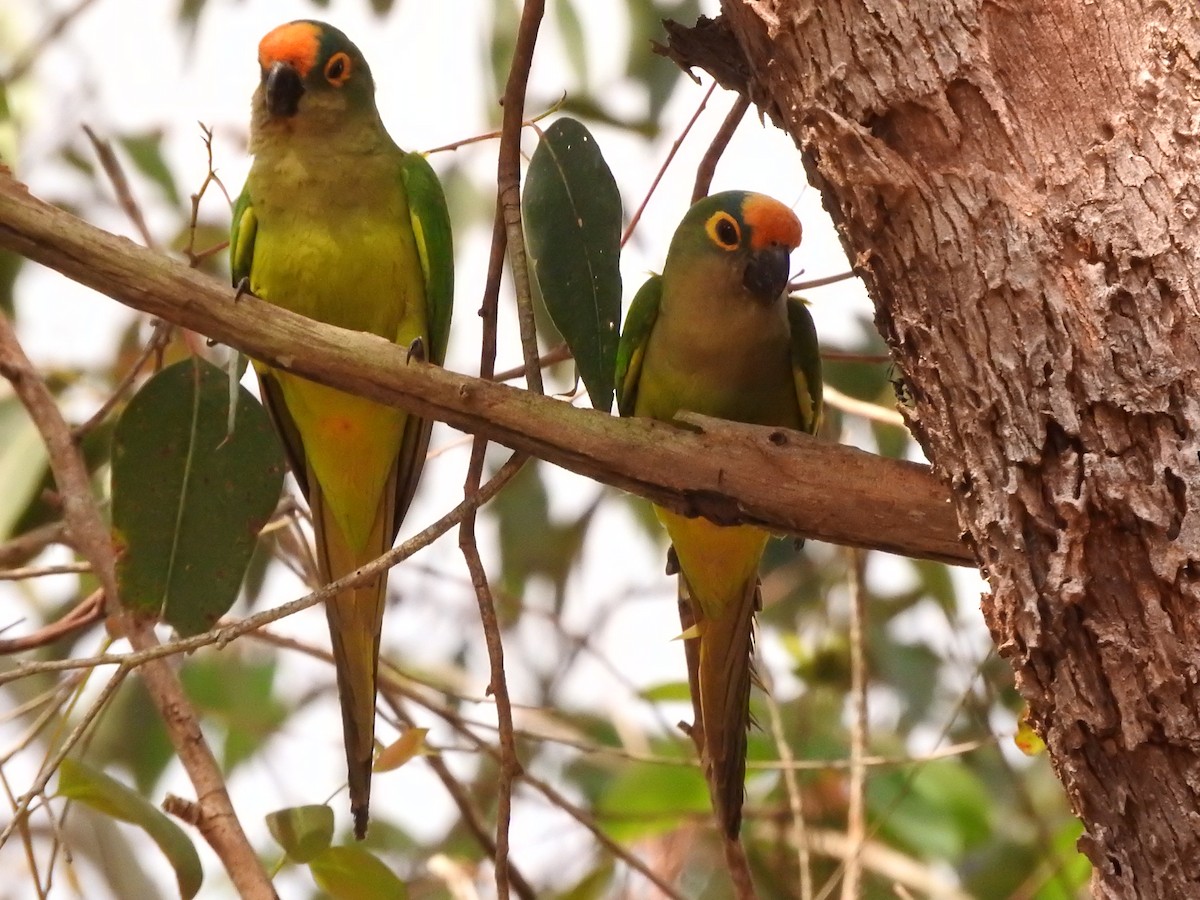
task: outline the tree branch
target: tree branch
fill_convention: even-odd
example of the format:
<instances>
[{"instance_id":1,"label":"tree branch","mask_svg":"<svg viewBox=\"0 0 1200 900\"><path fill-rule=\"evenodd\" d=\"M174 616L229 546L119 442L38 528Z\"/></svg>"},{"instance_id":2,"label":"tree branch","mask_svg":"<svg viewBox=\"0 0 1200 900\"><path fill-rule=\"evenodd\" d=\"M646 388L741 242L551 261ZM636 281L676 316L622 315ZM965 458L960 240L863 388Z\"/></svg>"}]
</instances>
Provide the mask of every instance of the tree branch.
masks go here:
<instances>
[{"instance_id":1,"label":"tree branch","mask_svg":"<svg viewBox=\"0 0 1200 900\"><path fill-rule=\"evenodd\" d=\"M94 227L35 198L23 186L0 171L0 246L50 267L125 304L202 333L282 369L422 415L432 417L686 514L703 514L720 522L747 522L794 535L963 565L975 565L973 552L963 543L947 489L925 465L881 457L790 431L696 419L698 432L644 419L621 419L514 388L487 382L408 359L407 351L379 338L314 322L246 295L234 303L232 291L214 279Z\"/></svg>"}]
</instances>

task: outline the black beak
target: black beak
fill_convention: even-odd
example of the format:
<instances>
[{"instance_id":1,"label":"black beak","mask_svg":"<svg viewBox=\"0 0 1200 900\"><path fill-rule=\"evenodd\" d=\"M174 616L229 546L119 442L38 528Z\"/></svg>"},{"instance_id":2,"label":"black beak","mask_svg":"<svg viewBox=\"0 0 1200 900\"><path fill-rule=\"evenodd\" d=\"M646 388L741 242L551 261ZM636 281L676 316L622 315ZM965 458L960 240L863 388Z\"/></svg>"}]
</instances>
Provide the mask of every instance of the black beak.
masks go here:
<instances>
[{"instance_id":1,"label":"black beak","mask_svg":"<svg viewBox=\"0 0 1200 900\"><path fill-rule=\"evenodd\" d=\"M270 116L288 118L296 114L301 97L304 92L304 85L297 70L287 62L274 62L263 76L266 106Z\"/></svg>"},{"instance_id":2,"label":"black beak","mask_svg":"<svg viewBox=\"0 0 1200 900\"><path fill-rule=\"evenodd\" d=\"M780 244L773 244L765 248L752 252L743 277L743 285L753 294L766 303L774 302L782 293L788 282L790 268L788 248Z\"/></svg>"}]
</instances>

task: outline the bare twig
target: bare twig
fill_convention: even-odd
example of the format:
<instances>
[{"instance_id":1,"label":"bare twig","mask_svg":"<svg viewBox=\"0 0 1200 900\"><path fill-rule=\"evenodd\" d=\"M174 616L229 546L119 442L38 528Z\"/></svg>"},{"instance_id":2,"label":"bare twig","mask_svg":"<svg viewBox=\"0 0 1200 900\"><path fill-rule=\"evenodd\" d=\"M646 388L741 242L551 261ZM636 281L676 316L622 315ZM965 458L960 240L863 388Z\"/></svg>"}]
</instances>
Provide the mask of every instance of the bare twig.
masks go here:
<instances>
[{"instance_id":1,"label":"bare twig","mask_svg":"<svg viewBox=\"0 0 1200 900\"><path fill-rule=\"evenodd\" d=\"M823 399L829 406L844 412L884 424L907 429L903 416L896 409L889 409L880 405L858 399L845 394L826 383L823 387Z\"/></svg>"},{"instance_id":2,"label":"bare twig","mask_svg":"<svg viewBox=\"0 0 1200 900\"><path fill-rule=\"evenodd\" d=\"M521 782L537 790L554 806L562 810L586 828L608 852L641 874L657 887L668 900L684 900L681 895L640 859L607 835L587 812L574 804L550 785L531 774L525 772ZM485 753L503 765L503 750L498 750L477 736L455 710L443 704L439 704L412 690L392 673L380 671L380 691L395 691L437 715L445 721L477 751Z\"/></svg>"},{"instance_id":3,"label":"bare twig","mask_svg":"<svg viewBox=\"0 0 1200 900\"><path fill-rule=\"evenodd\" d=\"M0 655L6 655L45 646L58 640L69 634L95 624L105 617L103 590L96 590L78 604L66 615L54 622L20 638L0 640Z\"/></svg>"},{"instance_id":4,"label":"bare twig","mask_svg":"<svg viewBox=\"0 0 1200 900\"><path fill-rule=\"evenodd\" d=\"M865 794L867 768L861 763L866 754L867 730L867 690L865 634L865 607L863 578L866 555L856 549L848 549L846 553L850 564L847 577L850 605L849 631L852 709L850 735L850 766L848 792L849 796L847 834L852 850L847 856L842 884L842 900L856 900L862 894L862 848L866 841Z\"/></svg>"},{"instance_id":5,"label":"bare twig","mask_svg":"<svg viewBox=\"0 0 1200 900\"><path fill-rule=\"evenodd\" d=\"M750 98L746 95L738 94L728 114L718 130L697 169L691 202L694 203L708 195L718 162L728 145L750 106Z\"/></svg>"},{"instance_id":6,"label":"bare twig","mask_svg":"<svg viewBox=\"0 0 1200 900\"><path fill-rule=\"evenodd\" d=\"M783 777L789 812L789 839L796 851L799 876L800 900L812 900L813 889L809 840L802 795L793 765L795 760L785 734L778 704L773 695L772 690L768 689L765 697L772 736L783 767Z\"/></svg>"},{"instance_id":7,"label":"bare twig","mask_svg":"<svg viewBox=\"0 0 1200 900\"><path fill-rule=\"evenodd\" d=\"M520 145L526 89L538 33L544 13L545 0L525 0L518 29L516 43L503 98L503 115L497 171L497 202L506 232L509 258L516 298L518 321L529 389L537 393L543 392L538 352L529 270L521 216L520 177Z\"/></svg>"},{"instance_id":8,"label":"bare twig","mask_svg":"<svg viewBox=\"0 0 1200 900\"><path fill-rule=\"evenodd\" d=\"M426 150L420 152L426 156L441 152L456 151L462 147L481 142L500 138L504 134L503 130L480 134ZM550 107L537 115L523 121L522 126L529 127L543 120L560 109L566 98L565 92L560 99Z\"/></svg>"},{"instance_id":9,"label":"bare twig","mask_svg":"<svg viewBox=\"0 0 1200 900\"><path fill-rule=\"evenodd\" d=\"M715 81L705 93L693 115L674 142L665 159L652 181L643 199L631 218L621 238L620 246L624 247L639 222L645 208L649 202L667 169L705 108L717 85Z\"/></svg>"},{"instance_id":10,"label":"bare twig","mask_svg":"<svg viewBox=\"0 0 1200 900\"><path fill-rule=\"evenodd\" d=\"M132 387L142 370L152 357L158 357L169 341L174 328L170 323L158 318L154 323L152 333L145 346L136 359L112 390L109 396L93 414L83 423L72 429L74 440L79 441L104 421Z\"/></svg>"},{"instance_id":11,"label":"bare twig","mask_svg":"<svg viewBox=\"0 0 1200 900\"><path fill-rule=\"evenodd\" d=\"M442 758L436 754L430 754L423 759L441 782L458 809L464 826L495 865L497 853L496 842L485 826L466 788L453 774ZM509 861L509 877L513 891L523 900L533 900L536 893L515 865ZM410 727L415 727L415 723L391 692L383 694L398 718ZM332 663L332 654L319 653L321 657Z\"/></svg>"},{"instance_id":12,"label":"bare twig","mask_svg":"<svg viewBox=\"0 0 1200 900\"><path fill-rule=\"evenodd\" d=\"M851 271L815 279L794 282L789 284L787 288L789 292L795 292L813 289L837 283L855 278L857 274Z\"/></svg>"},{"instance_id":13,"label":"bare twig","mask_svg":"<svg viewBox=\"0 0 1200 900\"><path fill-rule=\"evenodd\" d=\"M14 537L0 545L0 566L17 566L22 565L35 557L50 545L63 543L69 540L64 522L50 522L34 528L24 534Z\"/></svg>"},{"instance_id":14,"label":"bare twig","mask_svg":"<svg viewBox=\"0 0 1200 900\"><path fill-rule=\"evenodd\" d=\"M572 358L571 350L565 342L541 355L539 359L539 366L543 368ZM524 376L526 372L525 365L521 365L492 375L491 380L498 382L507 381Z\"/></svg>"},{"instance_id":15,"label":"bare twig","mask_svg":"<svg viewBox=\"0 0 1200 900\"><path fill-rule=\"evenodd\" d=\"M105 606L110 615L117 616L134 650L144 650L158 645L151 629L121 611L115 571L115 554L105 525L92 495L88 473L69 430L47 388L24 353L7 318L0 313L0 372L9 380L46 442L52 472L61 496L64 516L74 543L89 562L105 594ZM205 813L199 829L224 864L235 886L245 897L275 898L274 890L232 807L219 767L199 728L198 718L174 671L163 662L149 662L142 673L176 750L194 786ZM24 803L40 792L54 770L48 768L39 779L40 784L23 798ZM69 745L59 750L65 756Z\"/></svg>"},{"instance_id":16,"label":"bare twig","mask_svg":"<svg viewBox=\"0 0 1200 900\"><path fill-rule=\"evenodd\" d=\"M63 564L39 566L32 566L10 569L0 569L0 581L15 581L64 574L81 574L90 571L90 564L77 562Z\"/></svg>"},{"instance_id":17,"label":"bare twig","mask_svg":"<svg viewBox=\"0 0 1200 900\"><path fill-rule=\"evenodd\" d=\"M145 246L151 249L158 249L157 243L151 235L143 214L134 197L127 177L109 142L98 137L86 123L82 128L92 144L102 168L112 184L118 204L128 217L140 236Z\"/></svg>"},{"instance_id":18,"label":"bare twig","mask_svg":"<svg viewBox=\"0 0 1200 900\"><path fill-rule=\"evenodd\" d=\"M199 252L195 250L196 231L198 226L200 205L209 187L215 183L222 193L228 205L232 207L232 200L227 189L215 172L212 147L212 129L203 123L199 123L206 152L207 162L207 171L199 189L189 197L191 205L188 232L189 236L188 243L183 251L193 269L206 259L229 246L228 240L220 242L216 245Z\"/></svg>"},{"instance_id":19,"label":"bare twig","mask_svg":"<svg viewBox=\"0 0 1200 900\"><path fill-rule=\"evenodd\" d=\"M469 499L465 499L435 522L375 560L352 573L298 599L230 624L224 624L201 634L129 653L101 654L84 658L27 662L19 664L0 674L0 686L37 673L69 671L107 665L125 665L132 669L167 656L190 652L211 645L222 647L239 637L313 606L350 587L366 582L425 547L460 523L468 512L489 501L515 473L516 468L510 465L502 468Z\"/></svg>"}]
</instances>

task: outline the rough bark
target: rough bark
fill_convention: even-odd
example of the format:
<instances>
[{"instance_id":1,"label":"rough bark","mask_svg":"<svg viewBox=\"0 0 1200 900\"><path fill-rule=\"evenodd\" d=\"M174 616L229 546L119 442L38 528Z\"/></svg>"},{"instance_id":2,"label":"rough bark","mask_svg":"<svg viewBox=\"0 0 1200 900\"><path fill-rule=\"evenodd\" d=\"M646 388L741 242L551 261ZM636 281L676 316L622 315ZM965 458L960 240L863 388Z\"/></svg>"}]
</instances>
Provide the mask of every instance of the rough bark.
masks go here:
<instances>
[{"instance_id":1,"label":"rough bark","mask_svg":"<svg viewBox=\"0 0 1200 900\"><path fill-rule=\"evenodd\" d=\"M792 137L876 303L876 319L916 397L912 427L937 471L950 486L991 588L983 613L1048 744L1052 760L1086 829L1081 845L1094 864L1096 897L1200 897L1200 770L1198 569L1200 405L1197 400L1200 171L1200 17L1195 2L1047 0L1009 3L974 0L723 0L725 20L750 65L749 95Z\"/></svg>"}]
</instances>

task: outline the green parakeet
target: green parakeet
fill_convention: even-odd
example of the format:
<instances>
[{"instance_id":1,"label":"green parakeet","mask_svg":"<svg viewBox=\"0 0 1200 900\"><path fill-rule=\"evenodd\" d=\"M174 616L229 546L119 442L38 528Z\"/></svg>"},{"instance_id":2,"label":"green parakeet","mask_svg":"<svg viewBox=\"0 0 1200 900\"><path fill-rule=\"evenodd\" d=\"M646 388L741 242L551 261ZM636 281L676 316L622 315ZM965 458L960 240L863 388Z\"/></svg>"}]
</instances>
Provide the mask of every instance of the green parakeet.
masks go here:
<instances>
[{"instance_id":1,"label":"green parakeet","mask_svg":"<svg viewBox=\"0 0 1200 900\"><path fill-rule=\"evenodd\" d=\"M359 49L339 30L317 21L294 21L272 30L258 45L261 80L253 96L250 144L254 162L234 210L231 238L232 278L262 299L327 323L374 334L417 351L438 365L444 361L452 311L453 267L450 222L441 186L422 155L402 151L387 134L376 107L373 76ZM412 498L427 452L431 422L255 362L263 399L287 450L292 469L311 508L320 578L328 582L348 574L390 549ZM374 740L376 684L386 576L325 601L342 711L350 799L356 836L363 838L367 827Z\"/></svg>"},{"instance_id":2,"label":"green parakeet","mask_svg":"<svg viewBox=\"0 0 1200 900\"><path fill-rule=\"evenodd\" d=\"M730 191L699 200L686 214L674 234L661 276L652 276L634 297L620 340L616 376L619 413L672 421L681 410L747 423L815 431L823 408L819 350L812 320L803 302L786 296L790 252L800 244L801 224L787 206L760 194ZM719 526L703 518L689 518L656 506L656 513L670 536L680 575L680 597L689 603L695 626L686 633L689 659L694 661L693 695L698 712L697 737L717 816L730 839L739 833L743 800L753 647L753 617L760 604L758 566L770 534L754 526Z\"/></svg>"}]
</instances>

